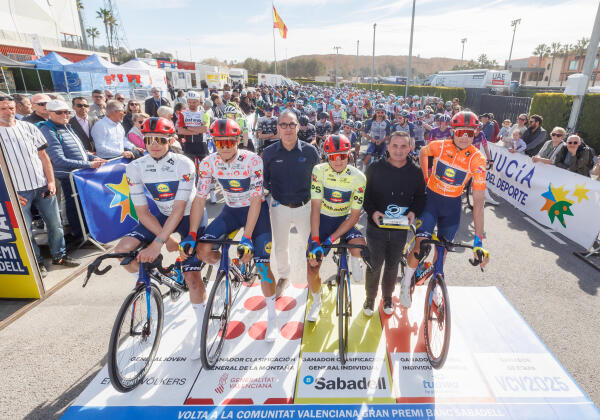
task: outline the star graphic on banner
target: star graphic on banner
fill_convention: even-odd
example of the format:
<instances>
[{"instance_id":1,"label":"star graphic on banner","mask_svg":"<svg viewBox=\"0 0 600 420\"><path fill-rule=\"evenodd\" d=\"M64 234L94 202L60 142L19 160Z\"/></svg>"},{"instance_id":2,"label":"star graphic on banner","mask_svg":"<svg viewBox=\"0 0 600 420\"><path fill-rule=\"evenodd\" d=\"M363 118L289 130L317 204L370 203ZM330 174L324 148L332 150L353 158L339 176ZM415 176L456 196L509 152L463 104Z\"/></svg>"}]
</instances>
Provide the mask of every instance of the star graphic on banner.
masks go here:
<instances>
[{"instance_id":1,"label":"star graphic on banner","mask_svg":"<svg viewBox=\"0 0 600 420\"><path fill-rule=\"evenodd\" d=\"M587 198L587 193L591 191L591 190L585 188L585 183L581 185L576 184L575 186L575 191L571 194L578 199L578 203L585 199L585 200L589 200L588 196Z\"/></svg>"},{"instance_id":2,"label":"star graphic on banner","mask_svg":"<svg viewBox=\"0 0 600 420\"><path fill-rule=\"evenodd\" d=\"M565 197L569 194L570 190L564 190L564 185L556 188L552 188L552 191L556 202L567 201L565 202L573 203Z\"/></svg>"},{"instance_id":3,"label":"star graphic on banner","mask_svg":"<svg viewBox=\"0 0 600 420\"><path fill-rule=\"evenodd\" d=\"M122 223L125 219L128 216L137 221L137 216L129 195L129 187L127 182L127 178L124 173L122 179L119 184L105 184L105 186L115 194L111 202L110 208L121 206L120 222Z\"/></svg>"}]
</instances>

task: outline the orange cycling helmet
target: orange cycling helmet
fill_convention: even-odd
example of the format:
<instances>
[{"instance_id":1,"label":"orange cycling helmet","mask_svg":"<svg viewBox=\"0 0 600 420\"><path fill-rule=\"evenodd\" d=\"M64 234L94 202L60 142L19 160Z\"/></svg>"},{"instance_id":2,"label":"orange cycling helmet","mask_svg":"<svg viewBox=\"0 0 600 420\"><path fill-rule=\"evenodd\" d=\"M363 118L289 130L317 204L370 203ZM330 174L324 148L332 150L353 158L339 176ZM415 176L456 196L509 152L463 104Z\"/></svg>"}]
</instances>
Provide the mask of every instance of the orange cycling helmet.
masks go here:
<instances>
[{"instance_id":1,"label":"orange cycling helmet","mask_svg":"<svg viewBox=\"0 0 600 420\"><path fill-rule=\"evenodd\" d=\"M472 112L468 111L461 111L452 117L451 124L452 128L470 128L475 129L479 128L479 120L476 114Z\"/></svg>"},{"instance_id":2,"label":"orange cycling helmet","mask_svg":"<svg viewBox=\"0 0 600 420\"><path fill-rule=\"evenodd\" d=\"M212 137L236 137L241 135L242 131L240 127L237 122L229 118L224 119L219 119L213 122L210 128L210 133Z\"/></svg>"},{"instance_id":3,"label":"orange cycling helmet","mask_svg":"<svg viewBox=\"0 0 600 420\"><path fill-rule=\"evenodd\" d=\"M323 145L323 149L327 154L348 152L350 150L351 146L350 140L344 135L340 134L341 135L330 135L326 140Z\"/></svg>"},{"instance_id":4,"label":"orange cycling helmet","mask_svg":"<svg viewBox=\"0 0 600 420\"><path fill-rule=\"evenodd\" d=\"M141 130L142 134L155 134L170 135L175 133L175 129L174 125L172 121L168 119L160 117L151 117L144 120Z\"/></svg>"}]
</instances>

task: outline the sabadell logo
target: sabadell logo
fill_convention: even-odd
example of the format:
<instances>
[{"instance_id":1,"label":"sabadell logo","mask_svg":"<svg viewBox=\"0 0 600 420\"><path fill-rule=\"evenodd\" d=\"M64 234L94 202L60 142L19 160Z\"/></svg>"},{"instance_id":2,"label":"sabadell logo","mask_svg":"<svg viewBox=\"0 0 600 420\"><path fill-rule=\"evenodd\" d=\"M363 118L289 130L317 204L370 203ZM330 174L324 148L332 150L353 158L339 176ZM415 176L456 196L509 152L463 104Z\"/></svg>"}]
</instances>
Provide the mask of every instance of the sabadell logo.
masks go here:
<instances>
[{"instance_id":1,"label":"sabadell logo","mask_svg":"<svg viewBox=\"0 0 600 420\"><path fill-rule=\"evenodd\" d=\"M369 379L366 377L357 380L351 379L345 380L339 377L333 379L317 378L316 382L313 376L308 375L303 378L304 384L309 385L314 384L314 389L321 390L325 389L330 390L346 390L387 389L386 381L384 377L381 377L377 380Z\"/></svg>"}]
</instances>

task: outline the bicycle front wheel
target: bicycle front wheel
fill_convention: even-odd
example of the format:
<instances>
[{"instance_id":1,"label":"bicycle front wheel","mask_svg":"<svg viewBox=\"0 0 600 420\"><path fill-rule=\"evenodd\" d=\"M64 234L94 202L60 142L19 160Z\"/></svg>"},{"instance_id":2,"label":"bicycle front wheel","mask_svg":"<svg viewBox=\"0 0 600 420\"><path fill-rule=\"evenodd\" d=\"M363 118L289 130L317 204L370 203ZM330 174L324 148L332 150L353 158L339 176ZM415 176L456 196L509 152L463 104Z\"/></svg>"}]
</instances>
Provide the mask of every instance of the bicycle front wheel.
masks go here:
<instances>
[{"instance_id":1,"label":"bicycle front wheel","mask_svg":"<svg viewBox=\"0 0 600 420\"><path fill-rule=\"evenodd\" d=\"M143 380L151 366L160 342L163 324L163 301L160 291L156 285L152 284L150 290L149 308L146 298L146 286L142 284L135 289L126 299L120 309L112 331L109 346L108 369L111 382L115 389L121 392L129 392L138 386Z\"/></svg>"},{"instance_id":2,"label":"bicycle front wheel","mask_svg":"<svg viewBox=\"0 0 600 420\"><path fill-rule=\"evenodd\" d=\"M227 329L229 308L226 293L227 284L224 271L220 271L215 279L207 304L207 308L203 320L201 340L201 360L204 368L211 370L217 363L224 344Z\"/></svg>"},{"instance_id":3,"label":"bicycle front wheel","mask_svg":"<svg viewBox=\"0 0 600 420\"><path fill-rule=\"evenodd\" d=\"M348 346L348 333L349 321L351 313L349 293L347 281L347 274L346 270L342 269L339 274L337 301L339 344L339 355L341 364L345 366Z\"/></svg>"},{"instance_id":4,"label":"bicycle front wheel","mask_svg":"<svg viewBox=\"0 0 600 420\"><path fill-rule=\"evenodd\" d=\"M425 326L424 331L426 349L428 358L432 367L439 370L444 365L448 352L450 339L451 327L450 309L447 288L444 279L439 273L429 283L427 288L424 315Z\"/></svg>"}]
</instances>

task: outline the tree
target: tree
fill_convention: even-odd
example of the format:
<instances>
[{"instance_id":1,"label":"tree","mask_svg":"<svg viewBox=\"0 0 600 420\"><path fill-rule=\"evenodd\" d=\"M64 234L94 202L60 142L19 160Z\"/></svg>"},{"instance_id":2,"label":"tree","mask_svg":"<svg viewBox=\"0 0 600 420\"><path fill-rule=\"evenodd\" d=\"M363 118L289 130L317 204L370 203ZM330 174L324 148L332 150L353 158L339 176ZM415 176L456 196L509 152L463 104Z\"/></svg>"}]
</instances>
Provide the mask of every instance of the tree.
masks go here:
<instances>
[{"instance_id":1,"label":"tree","mask_svg":"<svg viewBox=\"0 0 600 420\"><path fill-rule=\"evenodd\" d=\"M544 43L540 44L534 49L533 54L538 57L538 67L541 67L541 63L543 58L547 57L550 53L551 52L550 48L547 44ZM538 75L536 82L536 86L539 85L539 81L540 77ZM543 76L543 71L542 74Z\"/></svg>"},{"instance_id":2,"label":"tree","mask_svg":"<svg viewBox=\"0 0 600 420\"><path fill-rule=\"evenodd\" d=\"M96 18L101 19L104 25L108 47L109 56L112 62L112 43L111 30L109 30L109 26L112 18L113 18L111 10L103 8L101 8L97 11Z\"/></svg>"},{"instance_id":3,"label":"tree","mask_svg":"<svg viewBox=\"0 0 600 420\"><path fill-rule=\"evenodd\" d=\"M550 46L550 54L552 58L551 63L550 69L550 73L548 79L548 86L550 86L551 76L552 76L552 72L554 69L554 62L556 57L562 56L563 47L561 43L559 42L552 42Z\"/></svg>"},{"instance_id":4,"label":"tree","mask_svg":"<svg viewBox=\"0 0 600 420\"><path fill-rule=\"evenodd\" d=\"M95 49L95 39L99 37L100 35L100 31L95 27L90 27L86 29L87 36L91 38L92 42L92 49L96 50Z\"/></svg>"}]
</instances>

